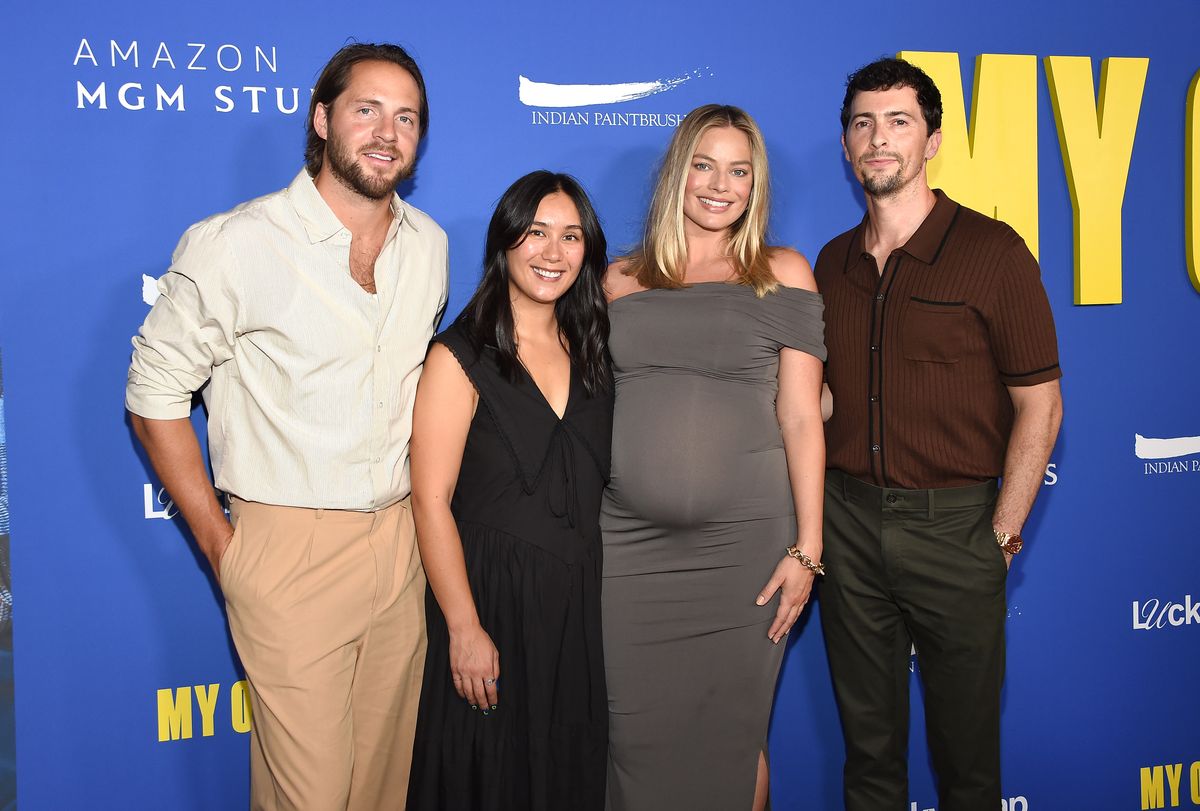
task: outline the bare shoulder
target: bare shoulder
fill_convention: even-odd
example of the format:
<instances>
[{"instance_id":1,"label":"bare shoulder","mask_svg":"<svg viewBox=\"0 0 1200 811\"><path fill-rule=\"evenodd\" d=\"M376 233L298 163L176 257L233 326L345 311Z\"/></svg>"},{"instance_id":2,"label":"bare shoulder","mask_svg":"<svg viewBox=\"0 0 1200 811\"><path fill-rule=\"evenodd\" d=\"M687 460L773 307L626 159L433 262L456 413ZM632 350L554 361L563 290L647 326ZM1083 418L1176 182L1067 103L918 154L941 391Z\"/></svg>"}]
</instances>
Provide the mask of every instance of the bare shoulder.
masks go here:
<instances>
[{"instance_id":1,"label":"bare shoulder","mask_svg":"<svg viewBox=\"0 0 1200 811\"><path fill-rule=\"evenodd\" d=\"M454 353L444 344L435 340L428 350L423 367L419 386L428 390L434 390L445 393L456 394L474 390L473 385Z\"/></svg>"},{"instance_id":2,"label":"bare shoulder","mask_svg":"<svg viewBox=\"0 0 1200 811\"><path fill-rule=\"evenodd\" d=\"M624 296L644 289L638 282L635 276L630 275L631 265L629 259L618 259L609 265L603 281L603 285L606 296L610 303Z\"/></svg>"},{"instance_id":3,"label":"bare shoulder","mask_svg":"<svg viewBox=\"0 0 1200 811\"><path fill-rule=\"evenodd\" d=\"M444 344L439 341L432 341L429 346L425 361L425 369L422 371L427 371L430 366L437 368L444 368L449 364L458 365L451 350Z\"/></svg>"},{"instance_id":4,"label":"bare shoulder","mask_svg":"<svg viewBox=\"0 0 1200 811\"><path fill-rule=\"evenodd\" d=\"M776 279L782 286L816 291L817 287L811 266L806 258L800 253L791 248L785 247L773 247L769 256L770 266Z\"/></svg>"}]
</instances>

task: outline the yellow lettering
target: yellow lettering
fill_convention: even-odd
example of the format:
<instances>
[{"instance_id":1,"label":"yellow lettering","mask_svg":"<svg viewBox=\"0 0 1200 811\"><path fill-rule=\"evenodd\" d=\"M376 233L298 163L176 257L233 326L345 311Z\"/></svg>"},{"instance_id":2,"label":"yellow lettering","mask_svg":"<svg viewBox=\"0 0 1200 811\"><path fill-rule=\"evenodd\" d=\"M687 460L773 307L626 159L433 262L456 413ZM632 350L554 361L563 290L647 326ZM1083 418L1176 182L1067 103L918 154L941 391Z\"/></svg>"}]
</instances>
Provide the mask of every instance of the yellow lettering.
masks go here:
<instances>
[{"instance_id":1,"label":"yellow lettering","mask_svg":"<svg viewBox=\"0 0 1200 811\"><path fill-rule=\"evenodd\" d=\"M219 689L219 684L211 684L206 687L198 684L194 687L196 702L200 710L202 718L202 736L209 737L214 735L214 715Z\"/></svg>"},{"instance_id":2,"label":"yellow lettering","mask_svg":"<svg viewBox=\"0 0 1200 811\"><path fill-rule=\"evenodd\" d=\"M1189 87L1186 104L1185 168L1185 235L1188 273L1193 287L1200 293L1200 159L1200 143L1197 139L1200 135L1197 131L1200 126L1200 108L1197 104L1197 89L1200 84L1200 72L1196 72Z\"/></svg>"},{"instance_id":3,"label":"yellow lettering","mask_svg":"<svg viewBox=\"0 0 1200 811\"><path fill-rule=\"evenodd\" d=\"M928 166L930 183L962 204L1008 223L1020 234L1035 257L1039 254L1037 135L1037 57L1030 55L980 54L976 60L969 128L967 122L959 59L957 53L902 51L899 56L922 68L933 79L941 92L943 107L942 142L938 153Z\"/></svg>"},{"instance_id":4,"label":"yellow lettering","mask_svg":"<svg viewBox=\"0 0 1200 811\"><path fill-rule=\"evenodd\" d=\"M170 689L159 689L157 693L158 715L158 741L163 742L170 740L188 739L192 737L192 687L181 687L174 691Z\"/></svg>"},{"instance_id":5,"label":"yellow lettering","mask_svg":"<svg viewBox=\"0 0 1200 811\"><path fill-rule=\"evenodd\" d=\"M1102 61L1099 99L1097 103L1090 57L1050 57L1046 59L1047 78L1074 214L1075 258L1075 303L1085 305L1122 303L1122 234L1121 211L1149 58L1109 58Z\"/></svg>"},{"instance_id":6,"label":"yellow lettering","mask_svg":"<svg viewBox=\"0 0 1200 811\"><path fill-rule=\"evenodd\" d=\"M1200 760L1192 763L1189 771L1190 777L1191 800L1193 804L1200 805Z\"/></svg>"},{"instance_id":7,"label":"yellow lettering","mask_svg":"<svg viewBox=\"0 0 1200 811\"><path fill-rule=\"evenodd\" d=\"M233 729L239 733L246 733L251 730L252 722L252 715L251 706L248 698L247 681L241 680L233 684L231 691L231 721Z\"/></svg>"},{"instance_id":8,"label":"yellow lettering","mask_svg":"<svg viewBox=\"0 0 1200 811\"><path fill-rule=\"evenodd\" d=\"M1164 766L1171 796L1171 807L1179 807L1179 796L1180 780L1182 772L1183 764L1172 764Z\"/></svg>"}]
</instances>

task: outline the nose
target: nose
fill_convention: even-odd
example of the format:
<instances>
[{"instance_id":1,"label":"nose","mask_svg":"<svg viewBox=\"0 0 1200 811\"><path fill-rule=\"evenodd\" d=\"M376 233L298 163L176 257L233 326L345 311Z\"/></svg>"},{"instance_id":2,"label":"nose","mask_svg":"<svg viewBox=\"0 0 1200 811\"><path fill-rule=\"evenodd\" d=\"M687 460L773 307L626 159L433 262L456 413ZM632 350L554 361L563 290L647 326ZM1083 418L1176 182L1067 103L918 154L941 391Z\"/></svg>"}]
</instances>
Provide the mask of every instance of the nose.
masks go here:
<instances>
[{"instance_id":1,"label":"nose","mask_svg":"<svg viewBox=\"0 0 1200 811\"><path fill-rule=\"evenodd\" d=\"M562 247L558 239L554 238L548 238L543 244L541 253L544 259L550 262L555 262L562 258Z\"/></svg>"},{"instance_id":2,"label":"nose","mask_svg":"<svg viewBox=\"0 0 1200 811\"><path fill-rule=\"evenodd\" d=\"M709 178L708 187L715 191L724 191L727 187L727 179L724 172L718 171L711 171Z\"/></svg>"},{"instance_id":3,"label":"nose","mask_svg":"<svg viewBox=\"0 0 1200 811\"><path fill-rule=\"evenodd\" d=\"M396 140L396 125L393 119L385 115L380 116L375 128L374 136L385 142L391 142Z\"/></svg>"},{"instance_id":4,"label":"nose","mask_svg":"<svg viewBox=\"0 0 1200 811\"><path fill-rule=\"evenodd\" d=\"M877 126L872 129L870 141L872 147L878 149L887 144L886 134L883 127Z\"/></svg>"}]
</instances>

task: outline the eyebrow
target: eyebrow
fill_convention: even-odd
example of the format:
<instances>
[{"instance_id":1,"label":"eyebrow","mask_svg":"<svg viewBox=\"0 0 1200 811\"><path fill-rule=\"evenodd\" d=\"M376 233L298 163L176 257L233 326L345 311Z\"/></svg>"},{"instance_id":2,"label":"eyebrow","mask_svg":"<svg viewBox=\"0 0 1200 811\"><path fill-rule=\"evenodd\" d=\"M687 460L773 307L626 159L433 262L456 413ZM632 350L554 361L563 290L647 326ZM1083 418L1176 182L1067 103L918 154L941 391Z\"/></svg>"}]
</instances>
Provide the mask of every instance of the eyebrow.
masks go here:
<instances>
[{"instance_id":1,"label":"eyebrow","mask_svg":"<svg viewBox=\"0 0 1200 811\"><path fill-rule=\"evenodd\" d=\"M856 113L852 118L868 118L873 119L877 117L886 117L906 116L911 118L915 118L914 113L903 110L889 110L881 113L877 116L875 113L867 111Z\"/></svg>"},{"instance_id":2,"label":"eyebrow","mask_svg":"<svg viewBox=\"0 0 1200 811\"><path fill-rule=\"evenodd\" d=\"M361 97L352 101L352 104L359 105L364 104L382 108L383 104L379 99L368 97ZM414 114L420 114L417 109L405 107L398 108L397 112L404 112Z\"/></svg>"},{"instance_id":3,"label":"eyebrow","mask_svg":"<svg viewBox=\"0 0 1200 811\"><path fill-rule=\"evenodd\" d=\"M550 224L545 222L541 221L534 220L531 224L532 227L534 225L544 227L549 227ZM583 231L581 225L575 224L570 224L563 227L566 229L573 229Z\"/></svg>"},{"instance_id":4,"label":"eyebrow","mask_svg":"<svg viewBox=\"0 0 1200 811\"><path fill-rule=\"evenodd\" d=\"M693 160L699 158L713 162L717 161L714 157L700 153L695 153L693 156ZM751 165L753 161L747 160L738 160L730 162L733 165L743 164L746 165Z\"/></svg>"}]
</instances>

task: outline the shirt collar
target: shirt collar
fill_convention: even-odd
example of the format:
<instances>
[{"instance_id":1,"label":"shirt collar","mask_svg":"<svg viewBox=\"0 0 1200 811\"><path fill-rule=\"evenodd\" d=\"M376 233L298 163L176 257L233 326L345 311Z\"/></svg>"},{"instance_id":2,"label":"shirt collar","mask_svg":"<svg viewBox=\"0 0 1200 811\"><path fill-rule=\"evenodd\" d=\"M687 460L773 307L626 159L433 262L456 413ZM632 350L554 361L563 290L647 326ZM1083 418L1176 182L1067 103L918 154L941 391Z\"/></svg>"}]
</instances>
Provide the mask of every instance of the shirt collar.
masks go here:
<instances>
[{"instance_id":1,"label":"shirt collar","mask_svg":"<svg viewBox=\"0 0 1200 811\"><path fill-rule=\"evenodd\" d=\"M948 236L960 206L939 189L934 189L935 204L919 227L900 250L927 265L934 264ZM869 212L863 218L853 235L844 271L848 271L853 262L864 255L865 226L869 219Z\"/></svg>"},{"instance_id":2,"label":"shirt collar","mask_svg":"<svg viewBox=\"0 0 1200 811\"><path fill-rule=\"evenodd\" d=\"M323 242L344 229L343 225L318 191L312 178L305 169L301 169L288 187L287 193L305 229L307 235L312 243ZM414 217L407 213L407 204L402 201L397 194L393 193L391 201L391 210L396 222L415 231L419 231Z\"/></svg>"}]
</instances>

